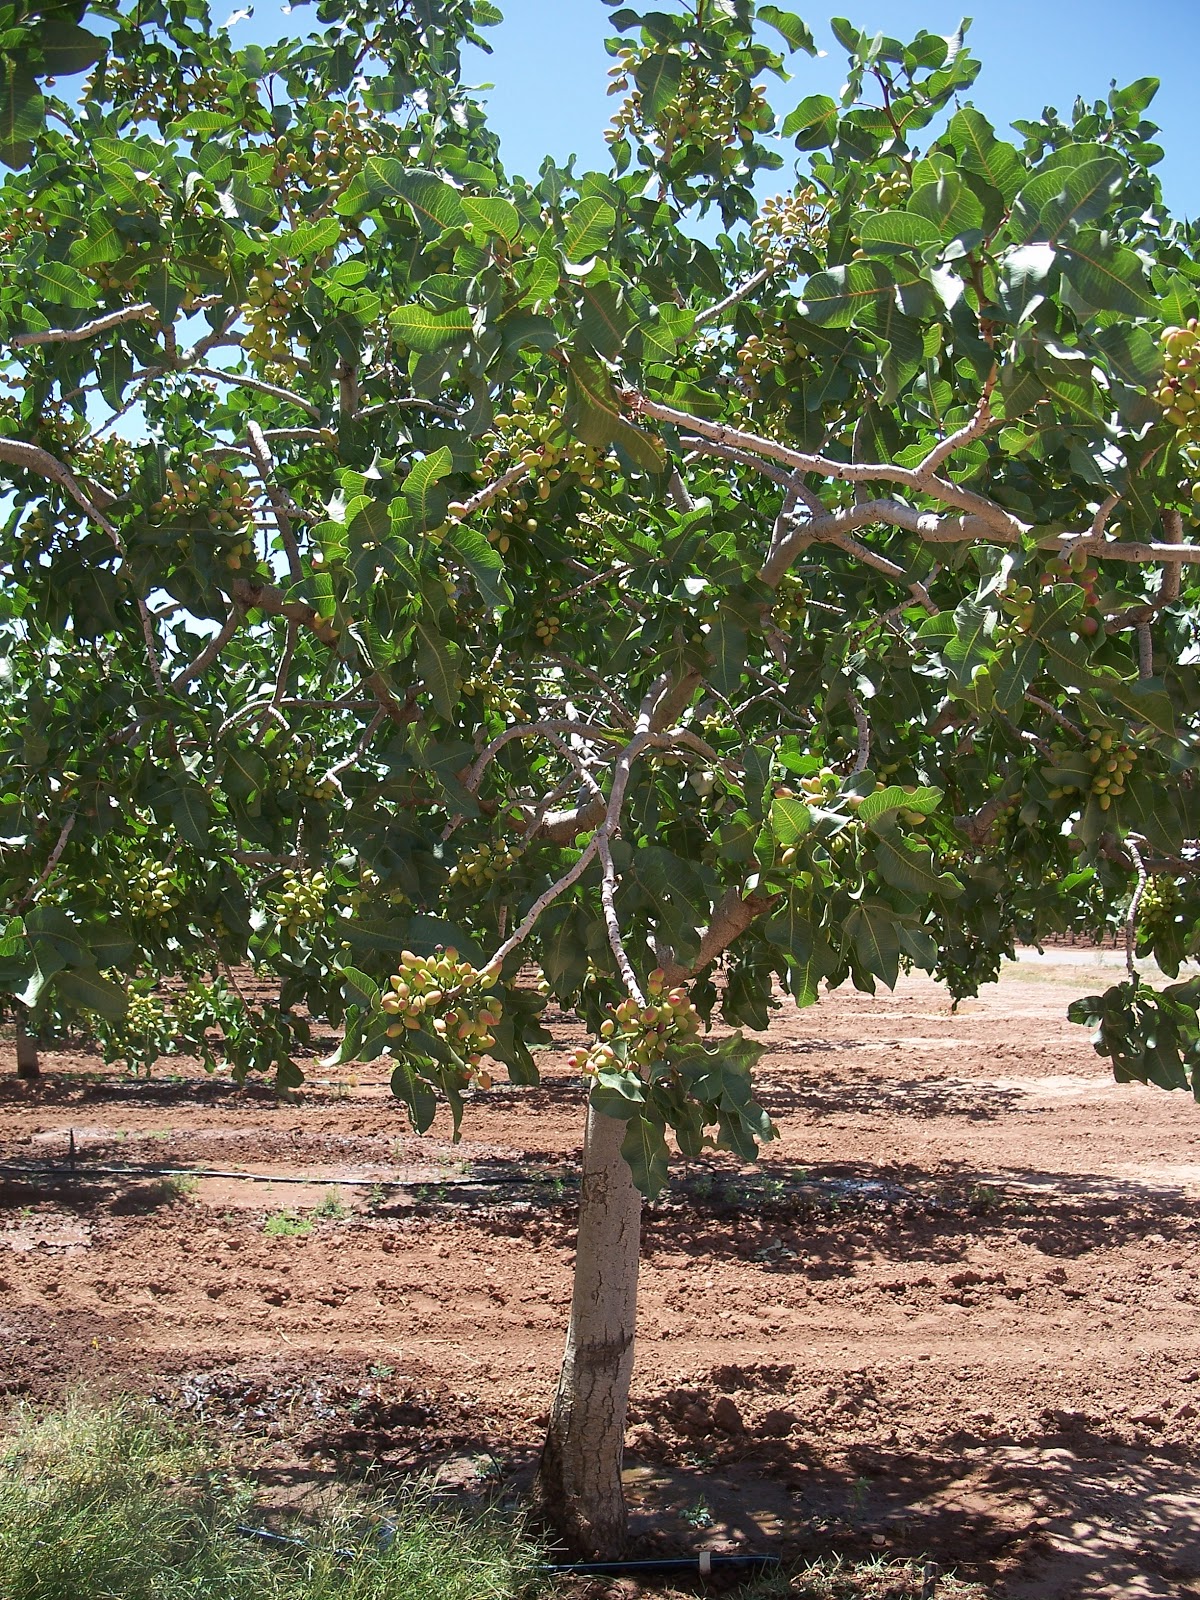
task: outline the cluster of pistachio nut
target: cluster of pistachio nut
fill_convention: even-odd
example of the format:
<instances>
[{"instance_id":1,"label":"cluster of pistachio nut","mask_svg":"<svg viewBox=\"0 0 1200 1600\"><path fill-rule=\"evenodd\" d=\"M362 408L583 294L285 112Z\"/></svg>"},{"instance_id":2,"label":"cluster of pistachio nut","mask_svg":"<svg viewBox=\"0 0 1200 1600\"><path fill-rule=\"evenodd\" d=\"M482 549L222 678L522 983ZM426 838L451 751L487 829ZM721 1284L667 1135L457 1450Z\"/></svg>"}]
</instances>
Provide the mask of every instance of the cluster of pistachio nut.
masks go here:
<instances>
[{"instance_id":1,"label":"cluster of pistachio nut","mask_svg":"<svg viewBox=\"0 0 1200 1600\"><path fill-rule=\"evenodd\" d=\"M751 240L764 265L777 271L786 266L797 249L823 250L828 240L828 225L825 211L814 187L806 185L793 194L775 196L765 200L751 228Z\"/></svg>"},{"instance_id":2,"label":"cluster of pistachio nut","mask_svg":"<svg viewBox=\"0 0 1200 1600\"><path fill-rule=\"evenodd\" d=\"M330 885L327 875L320 871L285 869L282 875L283 887L278 903L279 925L282 931L291 936L325 921Z\"/></svg>"},{"instance_id":3,"label":"cluster of pistachio nut","mask_svg":"<svg viewBox=\"0 0 1200 1600\"><path fill-rule=\"evenodd\" d=\"M574 1069L592 1075L623 1061L645 1071L654 1062L666 1058L671 1052L689 1044L703 1031L703 1022L683 986L668 987L665 972L658 968L650 974L646 984L647 1003L643 1008L632 996L609 1007L611 1015L600 1024L599 1039L589 1047L576 1050L571 1059Z\"/></svg>"},{"instance_id":4,"label":"cluster of pistachio nut","mask_svg":"<svg viewBox=\"0 0 1200 1600\"><path fill-rule=\"evenodd\" d=\"M503 1020L503 1006L489 995L498 978L493 968L477 969L451 946L425 958L409 950L403 950L399 968L380 997L380 1008L391 1020L387 1028L388 1038L399 1039L412 1030L427 1029L464 1057L482 1087L490 1087L491 1077L480 1070L484 1054L496 1044L495 1030Z\"/></svg>"},{"instance_id":5,"label":"cluster of pistachio nut","mask_svg":"<svg viewBox=\"0 0 1200 1600\"><path fill-rule=\"evenodd\" d=\"M459 856L449 874L449 883L452 888L463 887L481 888L489 885L505 875L520 855L519 849L505 842L493 845L485 842L474 849Z\"/></svg>"}]
</instances>

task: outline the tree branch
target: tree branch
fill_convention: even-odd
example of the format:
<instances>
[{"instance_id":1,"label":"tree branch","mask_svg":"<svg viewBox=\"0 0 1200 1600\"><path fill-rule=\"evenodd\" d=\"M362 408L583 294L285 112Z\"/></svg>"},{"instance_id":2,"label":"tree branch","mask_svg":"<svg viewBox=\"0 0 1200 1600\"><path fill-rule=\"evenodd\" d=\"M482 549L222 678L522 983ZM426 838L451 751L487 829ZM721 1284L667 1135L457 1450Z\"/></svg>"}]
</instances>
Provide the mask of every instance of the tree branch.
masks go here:
<instances>
[{"instance_id":1,"label":"tree branch","mask_svg":"<svg viewBox=\"0 0 1200 1600\"><path fill-rule=\"evenodd\" d=\"M275 521L287 558L290 578L298 584L303 576L299 550L292 525L290 512L294 505L287 493L277 487L273 480L274 463L269 446L258 423L252 420L247 423L247 440L261 481L271 503Z\"/></svg>"},{"instance_id":2,"label":"tree branch","mask_svg":"<svg viewBox=\"0 0 1200 1600\"><path fill-rule=\"evenodd\" d=\"M132 321L157 321L159 314L157 310L150 302L142 302L107 313L74 329L54 328L15 335L10 342L15 349L52 343L69 343L82 342Z\"/></svg>"},{"instance_id":3,"label":"tree branch","mask_svg":"<svg viewBox=\"0 0 1200 1600\"><path fill-rule=\"evenodd\" d=\"M699 328L712 322L719 321L726 312L753 293L775 273L776 269L772 266L765 266L760 268L740 286L727 295L723 300L699 313L694 319L693 329Z\"/></svg>"},{"instance_id":4,"label":"tree branch","mask_svg":"<svg viewBox=\"0 0 1200 1600\"><path fill-rule=\"evenodd\" d=\"M214 635L189 665L185 667L170 680L169 687L173 693L201 674L214 662L233 637L244 619L244 611L235 601L231 606L228 618L218 633Z\"/></svg>"},{"instance_id":5,"label":"tree branch","mask_svg":"<svg viewBox=\"0 0 1200 1600\"><path fill-rule=\"evenodd\" d=\"M266 394L298 408L319 422L320 413L318 408L286 389L249 375L201 365L195 365L185 369L198 375L235 386L248 388Z\"/></svg>"}]
</instances>

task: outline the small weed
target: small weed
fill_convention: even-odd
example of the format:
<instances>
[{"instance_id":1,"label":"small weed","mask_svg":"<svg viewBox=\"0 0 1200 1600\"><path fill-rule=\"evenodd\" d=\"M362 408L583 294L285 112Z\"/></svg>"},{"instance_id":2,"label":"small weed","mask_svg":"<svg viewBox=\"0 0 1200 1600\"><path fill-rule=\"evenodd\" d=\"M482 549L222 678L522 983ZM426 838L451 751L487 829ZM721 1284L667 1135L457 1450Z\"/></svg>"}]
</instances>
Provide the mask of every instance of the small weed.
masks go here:
<instances>
[{"instance_id":1,"label":"small weed","mask_svg":"<svg viewBox=\"0 0 1200 1600\"><path fill-rule=\"evenodd\" d=\"M996 1187L986 1184L974 1184L971 1189L969 1195L969 1207L973 1212L980 1213L996 1209L1002 1204L1002 1194Z\"/></svg>"},{"instance_id":2,"label":"small weed","mask_svg":"<svg viewBox=\"0 0 1200 1600\"><path fill-rule=\"evenodd\" d=\"M859 1476L851 1487L851 1498L857 1514L861 1516L866 1508L870 1491L870 1481L865 1477Z\"/></svg>"},{"instance_id":3,"label":"small weed","mask_svg":"<svg viewBox=\"0 0 1200 1600\"><path fill-rule=\"evenodd\" d=\"M302 1217L294 1211L283 1211L270 1215L264 1222L262 1231L270 1237L290 1237L310 1234L313 1230L313 1224L310 1219Z\"/></svg>"},{"instance_id":4,"label":"small weed","mask_svg":"<svg viewBox=\"0 0 1200 1600\"><path fill-rule=\"evenodd\" d=\"M386 1381L393 1377L395 1369L391 1365L384 1363L372 1363L368 1368L368 1376L376 1381Z\"/></svg>"},{"instance_id":5,"label":"small weed","mask_svg":"<svg viewBox=\"0 0 1200 1600\"><path fill-rule=\"evenodd\" d=\"M386 1192L383 1184L374 1184L369 1191L367 1199L367 1207L369 1211L374 1212L380 1210L386 1203Z\"/></svg>"},{"instance_id":6,"label":"small weed","mask_svg":"<svg viewBox=\"0 0 1200 1600\"><path fill-rule=\"evenodd\" d=\"M711 1528L714 1524L714 1516L705 1498L702 1494L695 1502L681 1513L681 1518L688 1526L698 1530Z\"/></svg>"},{"instance_id":7,"label":"small weed","mask_svg":"<svg viewBox=\"0 0 1200 1600\"><path fill-rule=\"evenodd\" d=\"M313 1216L330 1220L343 1220L351 1215L351 1210L342 1200L336 1190L328 1190L319 1204L314 1208Z\"/></svg>"}]
</instances>

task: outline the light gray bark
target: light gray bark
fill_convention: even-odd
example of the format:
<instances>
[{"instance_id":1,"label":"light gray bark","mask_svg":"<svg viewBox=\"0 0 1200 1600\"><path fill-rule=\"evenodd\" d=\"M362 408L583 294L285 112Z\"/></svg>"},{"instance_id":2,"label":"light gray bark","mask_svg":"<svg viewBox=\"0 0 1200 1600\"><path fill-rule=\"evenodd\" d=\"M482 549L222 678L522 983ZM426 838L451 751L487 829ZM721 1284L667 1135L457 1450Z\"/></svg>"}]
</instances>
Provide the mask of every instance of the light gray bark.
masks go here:
<instances>
[{"instance_id":1,"label":"light gray bark","mask_svg":"<svg viewBox=\"0 0 1200 1600\"><path fill-rule=\"evenodd\" d=\"M620 1149L627 1125L589 1108L586 1129L572 1308L562 1368L549 1419L538 1482L542 1510L573 1554L594 1559L611 1559L621 1554L626 1541L627 1521L621 1478L624 1433L633 1363L642 1201Z\"/></svg>"},{"instance_id":2,"label":"light gray bark","mask_svg":"<svg viewBox=\"0 0 1200 1600\"><path fill-rule=\"evenodd\" d=\"M23 1021L18 1021L16 1029L16 1070L18 1078L27 1081L34 1081L40 1077L40 1069L36 1037L28 1033Z\"/></svg>"}]
</instances>

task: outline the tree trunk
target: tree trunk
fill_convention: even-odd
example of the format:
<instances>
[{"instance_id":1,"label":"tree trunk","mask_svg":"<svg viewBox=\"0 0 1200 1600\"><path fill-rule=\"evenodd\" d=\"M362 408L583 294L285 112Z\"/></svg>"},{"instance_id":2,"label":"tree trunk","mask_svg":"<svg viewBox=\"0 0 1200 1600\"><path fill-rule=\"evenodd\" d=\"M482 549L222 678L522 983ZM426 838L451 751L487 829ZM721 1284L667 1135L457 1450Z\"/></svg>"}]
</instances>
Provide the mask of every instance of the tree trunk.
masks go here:
<instances>
[{"instance_id":1,"label":"tree trunk","mask_svg":"<svg viewBox=\"0 0 1200 1600\"><path fill-rule=\"evenodd\" d=\"M34 1081L40 1077L40 1070L36 1037L28 1032L23 1021L18 1020L16 1027L16 1072L19 1079L26 1081Z\"/></svg>"},{"instance_id":2,"label":"tree trunk","mask_svg":"<svg viewBox=\"0 0 1200 1600\"><path fill-rule=\"evenodd\" d=\"M540 1506L573 1555L593 1559L613 1559L622 1553L626 1540L627 1518L621 1478L624 1432L633 1362L640 1239L641 1199L620 1149L627 1124L588 1107L571 1315L561 1372L551 1411L538 1479Z\"/></svg>"}]
</instances>

